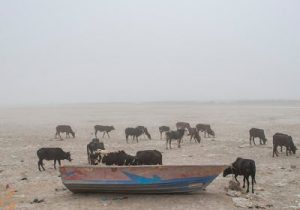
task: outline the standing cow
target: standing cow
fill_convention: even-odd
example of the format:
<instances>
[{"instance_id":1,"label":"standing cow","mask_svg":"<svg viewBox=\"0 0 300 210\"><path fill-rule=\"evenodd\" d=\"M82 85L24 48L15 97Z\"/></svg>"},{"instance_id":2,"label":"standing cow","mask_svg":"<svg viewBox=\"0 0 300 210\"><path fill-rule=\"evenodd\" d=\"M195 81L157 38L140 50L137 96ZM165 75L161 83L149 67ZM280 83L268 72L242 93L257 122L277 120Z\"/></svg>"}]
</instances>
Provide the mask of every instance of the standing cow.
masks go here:
<instances>
[{"instance_id":1,"label":"standing cow","mask_svg":"<svg viewBox=\"0 0 300 210\"><path fill-rule=\"evenodd\" d=\"M156 150L144 150L142 151L138 151L136 154L136 158L138 159L139 165L162 165L162 156L161 152L160 152Z\"/></svg>"},{"instance_id":2,"label":"standing cow","mask_svg":"<svg viewBox=\"0 0 300 210\"><path fill-rule=\"evenodd\" d=\"M159 129L160 135L160 139L162 139L162 135L165 131L166 132L170 131L170 127L166 126L160 126Z\"/></svg>"},{"instance_id":3,"label":"standing cow","mask_svg":"<svg viewBox=\"0 0 300 210\"><path fill-rule=\"evenodd\" d=\"M250 146L251 144L252 140L255 146L255 138L259 138L260 140L260 145L265 144L266 144L267 138L266 140L265 134L263 129L253 128L252 127L249 131L250 137Z\"/></svg>"},{"instance_id":4,"label":"standing cow","mask_svg":"<svg viewBox=\"0 0 300 210\"><path fill-rule=\"evenodd\" d=\"M184 135L185 131L184 129L179 129L175 131L170 131L166 132L166 149L168 149L168 144L170 149L171 149L171 141L173 140L177 140L178 148L180 148L180 144Z\"/></svg>"},{"instance_id":5,"label":"standing cow","mask_svg":"<svg viewBox=\"0 0 300 210\"><path fill-rule=\"evenodd\" d=\"M61 165L61 160L67 160L72 161L70 152L65 152L60 148L41 148L37 151L37 155L39 159L38 164L38 168L40 172L41 170L40 166L45 171L44 165L43 162L44 158L46 160L54 160L54 167L56 170L56 161L58 161L60 167Z\"/></svg>"},{"instance_id":6,"label":"standing cow","mask_svg":"<svg viewBox=\"0 0 300 210\"><path fill-rule=\"evenodd\" d=\"M94 126L95 134L96 139L97 137L97 132L100 131L98 132L103 132L103 135L102 137L103 139L106 133L109 139L110 138L109 133L110 132L114 130L115 130L114 126L108 126L96 125Z\"/></svg>"},{"instance_id":7,"label":"standing cow","mask_svg":"<svg viewBox=\"0 0 300 210\"><path fill-rule=\"evenodd\" d=\"M58 125L56 128L56 132L55 137L56 139L58 135L62 141L62 138L60 134L61 133L66 133L66 138L68 138L71 136L68 134L71 134L74 139L75 137L75 133L72 129L71 126L67 125Z\"/></svg>"},{"instance_id":8,"label":"standing cow","mask_svg":"<svg viewBox=\"0 0 300 210\"><path fill-rule=\"evenodd\" d=\"M199 143L201 142L201 138L197 129L195 128L188 128L189 134L188 134L190 137L190 143L192 139L193 139Z\"/></svg>"},{"instance_id":9,"label":"standing cow","mask_svg":"<svg viewBox=\"0 0 300 210\"><path fill-rule=\"evenodd\" d=\"M251 176L252 180L252 193L254 193L254 183L256 183L255 177L256 173L256 168L255 161L250 159L245 159L238 157L235 162L230 165L232 166L230 166L223 171L223 177L225 177L230 174L233 174L235 178L235 180L239 183L238 179L237 181L237 176L241 175L244 176L243 181L243 189L245 186L245 179L247 182L247 194L249 191L249 176Z\"/></svg>"},{"instance_id":10,"label":"standing cow","mask_svg":"<svg viewBox=\"0 0 300 210\"><path fill-rule=\"evenodd\" d=\"M99 141L99 139L98 138L94 138L88 145L87 143L87 149L88 163L92 165L97 165L99 157L99 155L95 153L98 149L105 150L104 143Z\"/></svg>"},{"instance_id":11,"label":"standing cow","mask_svg":"<svg viewBox=\"0 0 300 210\"><path fill-rule=\"evenodd\" d=\"M210 125L208 124L197 124L196 127L198 131L199 132L203 132L204 134L204 139L205 137L209 137L211 136L215 137L215 132L212 130Z\"/></svg>"},{"instance_id":12,"label":"standing cow","mask_svg":"<svg viewBox=\"0 0 300 210\"><path fill-rule=\"evenodd\" d=\"M295 154L297 149L297 147L295 146L291 136L284 134L280 133L276 133L273 137L273 158L275 154L277 157L278 155L277 147L280 146L281 146L281 152L282 150L282 146L285 146L286 148L286 154L288 157L288 153L294 152L292 153Z\"/></svg>"}]
</instances>

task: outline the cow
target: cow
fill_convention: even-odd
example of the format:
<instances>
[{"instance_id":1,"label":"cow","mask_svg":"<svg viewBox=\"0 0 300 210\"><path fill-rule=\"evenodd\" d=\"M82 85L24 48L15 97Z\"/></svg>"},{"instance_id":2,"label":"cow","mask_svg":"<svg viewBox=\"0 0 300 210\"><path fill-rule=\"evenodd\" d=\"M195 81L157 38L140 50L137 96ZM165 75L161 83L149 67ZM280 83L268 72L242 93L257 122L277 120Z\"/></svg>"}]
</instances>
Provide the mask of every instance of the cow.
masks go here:
<instances>
[{"instance_id":1,"label":"cow","mask_svg":"<svg viewBox=\"0 0 300 210\"><path fill-rule=\"evenodd\" d=\"M125 165L139 165L138 159L135 156L129 155L122 150L121 151L113 152L108 152L104 150L99 150L95 153L99 155L99 162L100 162L106 165L116 165L120 166Z\"/></svg>"},{"instance_id":2,"label":"cow","mask_svg":"<svg viewBox=\"0 0 300 210\"><path fill-rule=\"evenodd\" d=\"M162 165L162 156L161 152L160 152L156 150L145 150L143 151L139 151L136 153L136 157L138 160L139 165Z\"/></svg>"},{"instance_id":3,"label":"cow","mask_svg":"<svg viewBox=\"0 0 300 210\"><path fill-rule=\"evenodd\" d=\"M70 134L71 134L74 139L75 137L75 133L72 129L71 126L67 125L58 125L56 128L56 132L55 137L56 139L58 135L62 141L62 137L61 137L60 133L66 133L66 138L70 137L69 133Z\"/></svg>"},{"instance_id":4,"label":"cow","mask_svg":"<svg viewBox=\"0 0 300 210\"><path fill-rule=\"evenodd\" d=\"M94 138L88 145L87 143L87 149L88 163L92 165L96 165L98 160L96 159L98 159L98 155L94 153L99 149L104 150L105 150L104 143L99 141L99 139L98 138Z\"/></svg>"},{"instance_id":5,"label":"cow","mask_svg":"<svg viewBox=\"0 0 300 210\"><path fill-rule=\"evenodd\" d=\"M166 126L160 126L159 129L160 135L160 139L162 139L162 135L165 131L166 132L170 131L170 127Z\"/></svg>"},{"instance_id":6,"label":"cow","mask_svg":"<svg viewBox=\"0 0 300 210\"><path fill-rule=\"evenodd\" d=\"M147 129L148 128L146 128L142 126L139 126L135 128L127 128L125 129L126 141L128 144L128 137L131 136L133 137L133 140L136 139L138 143L138 139L142 134L146 134L150 140L151 138L151 137Z\"/></svg>"},{"instance_id":7,"label":"cow","mask_svg":"<svg viewBox=\"0 0 300 210\"><path fill-rule=\"evenodd\" d=\"M215 132L212 130L210 125L208 124L197 124L196 127L199 132L204 132L204 139L205 137L209 137L211 136L215 137Z\"/></svg>"},{"instance_id":8,"label":"cow","mask_svg":"<svg viewBox=\"0 0 300 210\"><path fill-rule=\"evenodd\" d=\"M135 128L143 130L143 134L146 135L149 140L151 140L151 136L149 132L148 133L148 129L144 126L138 126Z\"/></svg>"},{"instance_id":9,"label":"cow","mask_svg":"<svg viewBox=\"0 0 300 210\"><path fill-rule=\"evenodd\" d=\"M180 144L184 135L185 131L185 129L179 129L175 131L170 131L166 132L166 149L168 149L168 143L169 145L170 150L171 148L171 141L173 140L177 140L178 146L178 148L180 148Z\"/></svg>"},{"instance_id":10,"label":"cow","mask_svg":"<svg viewBox=\"0 0 300 210\"><path fill-rule=\"evenodd\" d=\"M177 130L180 129L185 129L183 130L190 128L191 127L189 123L185 122L177 122L176 125Z\"/></svg>"},{"instance_id":11,"label":"cow","mask_svg":"<svg viewBox=\"0 0 300 210\"><path fill-rule=\"evenodd\" d=\"M237 181L237 176L241 175L244 176L243 181L243 188L245 188L245 179L247 182L247 194L249 191L249 176L251 176L252 182L252 193L254 193L254 183L256 183L255 176L256 172L256 168L255 161L250 159L245 159L238 157L235 162L230 165L232 166L230 166L223 171L223 177L225 177L230 174L234 174L235 180L239 183L238 179Z\"/></svg>"},{"instance_id":12,"label":"cow","mask_svg":"<svg viewBox=\"0 0 300 210\"><path fill-rule=\"evenodd\" d=\"M267 138L266 140L265 134L263 129L253 128L252 127L249 131L250 137L250 144L251 146L251 142L252 140L255 146L255 138L259 138L260 140L260 145L265 144L266 144Z\"/></svg>"},{"instance_id":13,"label":"cow","mask_svg":"<svg viewBox=\"0 0 300 210\"><path fill-rule=\"evenodd\" d=\"M70 152L65 152L60 148L41 148L37 151L37 155L39 159L38 164L38 168L40 172L41 170L41 166L44 171L45 171L44 165L43 162L44 158L46 160L54 160L54 169L56 169L56 161L58 161L60 167L61 165L61 160L67 160L72 161Z\"/></svg>"},{"instance_id":14,"label":"cow","mask_svg":"<svg viewBox=\"0 0 300 210\"><path fill-rule=\"evenodd\" d=\"M281 146L281 152L282 150L282 146L285 146L286 148L286 154L288 157L288 153L294 152L292 153L295 154L297 149L297 147L295 146L291 136L285 134L279 133L275 133L273 137L273 158L275 154L277 157L278 155L277 147L280 146Z\"/></svg>"},{"instance_id":15,"label":"cow","mask_svg":"<svg viewBox=\"0 0 300 210\"><path fill-rule=\"evenodd\" d=\"M94 126L95 134L96 139L97 137L97 132L100 131L98 132L103 132L103 135L102 137L103 139L106 133L109 139L110 138L109 133L110 132L114 130L115 130L114 126L106 126L100 125L96 125Z\"/></svg>"},{"instance_id":16,"label":"cow","mask_svg":"<svg viewBox=\"0 0 300 210\"><path fill-rule=\"evenodd\" d=\"M189 134L188 134L190 137L190 143L192 139L194 139L196 143L197 142L199 143L201 142L201 138L197 129L195 128L188 128L188 130Z\"/></svg>"}]
</instances>

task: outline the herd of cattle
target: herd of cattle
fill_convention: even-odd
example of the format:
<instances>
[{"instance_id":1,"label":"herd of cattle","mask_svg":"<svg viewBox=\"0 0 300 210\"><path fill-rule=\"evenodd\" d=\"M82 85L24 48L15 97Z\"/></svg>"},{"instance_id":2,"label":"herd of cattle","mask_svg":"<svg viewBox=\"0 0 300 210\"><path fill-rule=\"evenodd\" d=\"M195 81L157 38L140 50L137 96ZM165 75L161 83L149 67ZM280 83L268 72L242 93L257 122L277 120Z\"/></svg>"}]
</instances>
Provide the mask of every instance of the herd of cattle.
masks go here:
<instances>
[{"instance_id":1,"label":"herd of cattle","mask_svg":"<svg viewBox=\"0 0 300 210\"><path fill-rule=\"evenodd\" d=\"M122 150L121 151L109 152L105 149L104 143L97 138L97 132L103 132L103 137L107 134L108 138L111 131L116 129L112 126L107 126L97 125L94 126L95 136L90 143L87 144L87 157L89 165L96 165L100 164L111 165L162 165L162 153L156 150L147 150L139 151L134 155L128 154ZM179 148L185 133L190 137L190 141L194 139L198 144L201 141L200 132L204 132L204 137L215 137L215 133L208 124L198 124L194 127L191 127L189 123L183 122L176 122L176 130L172 130L167 126L159 126L160 138L162 139L164 132L166 139L166 149L171 148L171 142L176 139L178 148ZM249 192L249 178L251 175L252 181L252 192L254 192L253 184L255 183L255 177L256 169L254 160L238 158L222 173L224 177L230 174L234 174L236 181L239 174L244 176L244 182L243 187L245 187L245 179L247 182L247 192ZM61 166L61 160L67 160L72 161L70 152L65 152L60 148L42 148L37 151L37 155L39 159L38 164L38 168L41 172L41 167L44 171L43 160L54 160L54 168L56 168L56 160ZM273 137L273 157L278 155L277 147L281 146L281 153L284 146L286 149L286 155L295 154L297 149L293 141L292 137L286 134L276 133ZM132 141L136 140L138 143L138 138L142 135L146 135L149 140L151 136L147 128L143 126L138 126L135 128L126 128L125 131L126 141L128 144L128 138L132 136ZM249 130L250 138L250 145L255 144L255 138L259 138L260 144L266 144L267 140L265 136L264 130L256 128L252 128ZM66 138L70 138L70 133L74 139L75 137L75 133L69 125L60 125L56 127L56 132L55 137L59 136L62 140L61 133L66 133Z\"/></svg>"}]
</instances>

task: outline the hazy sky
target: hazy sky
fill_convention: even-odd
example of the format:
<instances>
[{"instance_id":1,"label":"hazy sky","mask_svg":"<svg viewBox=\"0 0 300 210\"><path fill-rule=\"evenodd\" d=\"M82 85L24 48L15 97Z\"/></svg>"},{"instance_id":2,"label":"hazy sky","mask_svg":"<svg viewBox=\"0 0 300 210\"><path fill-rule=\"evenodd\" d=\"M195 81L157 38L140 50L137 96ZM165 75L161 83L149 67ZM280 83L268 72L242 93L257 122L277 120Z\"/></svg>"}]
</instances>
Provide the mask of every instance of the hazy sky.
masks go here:
<instances>
[{"instance_id":1,"label":"hazy sky","mask_svg":"<svg viewBox=\"0 0 300 210\"><path fill-rule=\"evenodd\" d=\"M18 104L127 101L198 100L287 99L300 99L300 1L253 0L245 1L236 0L177 1L172 0L156 1L127 0L113 1L62 1L0 0L0 104Z\"/></svg>"}]
</instances>

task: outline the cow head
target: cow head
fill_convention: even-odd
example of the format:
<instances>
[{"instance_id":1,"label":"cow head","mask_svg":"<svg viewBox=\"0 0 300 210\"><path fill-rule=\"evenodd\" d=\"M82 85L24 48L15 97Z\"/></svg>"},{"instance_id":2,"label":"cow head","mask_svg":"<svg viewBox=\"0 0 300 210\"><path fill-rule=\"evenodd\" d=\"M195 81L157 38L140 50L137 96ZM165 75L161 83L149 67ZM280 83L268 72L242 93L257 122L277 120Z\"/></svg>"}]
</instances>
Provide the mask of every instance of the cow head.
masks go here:
<instances>
[{"instance_id":1,"label":"cow head","mask_svg":"<svg viewBox=\"0 0 300 210\"><path fill-rule=\"evenodd\" d=\"M223 177L225 177L230 174L234 174L234 169L232 165L228 167L223 171Z\"/></svg>"},{"instance_id":2,"label":"cow head","mask_svg":"<svg viewBox=\"0 0 300 210\"><path fill-rule=\"evenodd\" d=\"M75 137L75 132L73 131L72 130L71 134L74 139Z\"/></svg>"},{"instance_id":3,"label":"cow head","mask_svg":"<svg viewBox=\"0 0 300 210\"><path fill-rule=\"evenodd\" d=\"M297 147L294 145L291 146L291 152L292 150L293 154L296 154Z\"/></svg>"},{"instance_id":4,"label":"cow head","mask_svg":"<svg viewBox=\"0 0 300 210\"><path fill-rule=\"evenodd\" d=\"M71 162L72 161L70 152L66 152L66 159L70 161Z\"/></svg>"},{"instance_id":5,"label":"cow head","mask_svg":"<svg viewBox=\"0 0 300 210\"><path fill-rule=\"evenodd\" d=\"M111 130L115 130L114 126L111 126Z\"/></svg>"}]
</instances>

